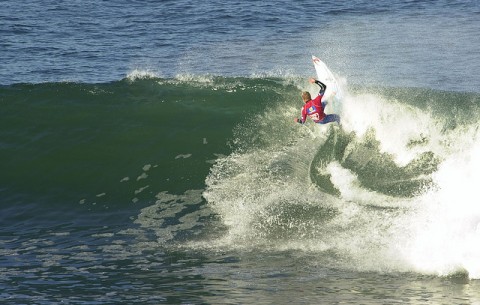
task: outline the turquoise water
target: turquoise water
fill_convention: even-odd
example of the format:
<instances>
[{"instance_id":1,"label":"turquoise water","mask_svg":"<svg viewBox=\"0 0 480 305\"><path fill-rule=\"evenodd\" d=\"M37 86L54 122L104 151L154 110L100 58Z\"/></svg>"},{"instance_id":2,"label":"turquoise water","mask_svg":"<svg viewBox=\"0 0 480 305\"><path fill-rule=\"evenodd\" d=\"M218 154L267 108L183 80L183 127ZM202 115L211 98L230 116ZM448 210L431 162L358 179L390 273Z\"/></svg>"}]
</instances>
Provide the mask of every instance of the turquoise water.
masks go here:
<instances>
[{"instance_id":1,"label":"turquoise water","mask_svg":"<svg viewBox=\"0 0 480 305\"><path fill-rule=\"evenodd\" d=\"M0 52L5 63L0 70L0 298L4 304L270 304L274 303L327 304L474 304L479 302L480 213L477 202L480 142L478 132L479 105L478 16L480 9L476 2L393 2L381 7L366 2L313 4L307 1L264 3L241 1L228 4L173 2L107 2L16 3L6 0L2 12ZM322 58L336 75L343 89L342 126L298 125L293 122L301 107L300 92L318 90L306 82L315 72L310 60L312 53Z\"/></svg>"}]
</instances>

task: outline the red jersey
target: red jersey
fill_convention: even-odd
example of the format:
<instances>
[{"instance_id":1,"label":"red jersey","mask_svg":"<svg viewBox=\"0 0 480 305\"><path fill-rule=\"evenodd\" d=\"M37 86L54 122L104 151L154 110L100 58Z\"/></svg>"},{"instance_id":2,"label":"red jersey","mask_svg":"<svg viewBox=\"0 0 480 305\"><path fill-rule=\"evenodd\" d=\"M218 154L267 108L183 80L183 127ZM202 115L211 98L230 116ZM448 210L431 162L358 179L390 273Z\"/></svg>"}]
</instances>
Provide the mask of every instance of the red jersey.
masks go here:
<instances>
[{"instance_id":1,"label":"red jersey","mask_svg":"<svg viewBox=\"0 0 480 305\"><path fill-rule=\"evenodd\" d=\"M323 97L323 95L318 95L315 99L308 101L302 108L302 123L306 122L306 117L307 115L316 123L324 119L325 115L323 107L321 101Z\"/></svg>"}]
</instances>

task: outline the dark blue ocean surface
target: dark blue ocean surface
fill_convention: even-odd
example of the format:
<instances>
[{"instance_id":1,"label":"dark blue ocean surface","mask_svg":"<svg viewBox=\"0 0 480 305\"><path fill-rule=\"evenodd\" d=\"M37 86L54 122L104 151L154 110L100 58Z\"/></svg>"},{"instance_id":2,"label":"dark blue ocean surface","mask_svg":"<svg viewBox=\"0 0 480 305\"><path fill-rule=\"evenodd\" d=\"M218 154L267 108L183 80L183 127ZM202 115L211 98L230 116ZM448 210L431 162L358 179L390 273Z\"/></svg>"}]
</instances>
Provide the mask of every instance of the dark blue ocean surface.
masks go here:
<instances>
[{"instance_id":1,"label":"dark blue ocean surface","mask_svg":"<svg viewBox=\"0 0 480 305\"><path fill-rule=\"evenodd\" d=\"M239 76L264 75L310 75L309 56L314 54L326 61L336 73L347 78L350 83L423 87L462 91L478 91L480 66L476 52L480 46L478 35L480 31L480 4L476 1L391 1L380 4L367 1L321 1L279 1L275 2L241 1L220 2L216 1L67 1L49 2L32 0L25 2L3 1L0 19L2 67L0 71L0 84L24 82L69 81L94 83L118 80L137 69L149 71L163 77L173 77L179 74Z\"/></svg>"},{"instance_id":2,"label":"dark blue ocean surface","mask_svg":"<svg viewBox=\"0 0 480 305\"><path fill-rule=\"evenodd\" d=\"M480 63L479 59L480 5L477 1L392 1L379 4L371 1L230 1L32 1L1 1L0 20L0 285L0 304L407 304L480 304L480 211L478 207L480 172L480 89ZM341 93L335 97L343 125L295 124L302 105L300 91L316 92L319 88L308 83L308 77L315 76L311 54L323 59L340 83Z\"/></svg>"}]
</instances>

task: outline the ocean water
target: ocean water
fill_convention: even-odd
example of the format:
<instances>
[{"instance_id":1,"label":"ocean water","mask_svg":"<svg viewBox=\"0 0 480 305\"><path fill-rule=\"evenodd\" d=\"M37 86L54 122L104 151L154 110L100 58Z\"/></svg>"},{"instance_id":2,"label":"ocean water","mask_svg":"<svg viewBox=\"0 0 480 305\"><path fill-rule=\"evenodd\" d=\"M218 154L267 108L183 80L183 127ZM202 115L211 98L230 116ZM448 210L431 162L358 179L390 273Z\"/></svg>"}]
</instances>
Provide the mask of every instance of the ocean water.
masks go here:
<instances>
[{"instance_id":1,"label":"ocean water","mask_svg":"<svg viewBox=\"0 0 480 305\"><path fill-rule=\"evenodd\" d=\"M480 59L480 4L476 1L393 1L383 4L366 1L277 1L271 2L245 1L62 1L2 1L0 13L0 243L0 304L480 304L480 207L478 185L480 178ZM319 90L307 82L315 74L310 55L319 56L334 73L342 88L341 126L293 123L302 105L299 92Z\"/></svg>"}]
</instances>

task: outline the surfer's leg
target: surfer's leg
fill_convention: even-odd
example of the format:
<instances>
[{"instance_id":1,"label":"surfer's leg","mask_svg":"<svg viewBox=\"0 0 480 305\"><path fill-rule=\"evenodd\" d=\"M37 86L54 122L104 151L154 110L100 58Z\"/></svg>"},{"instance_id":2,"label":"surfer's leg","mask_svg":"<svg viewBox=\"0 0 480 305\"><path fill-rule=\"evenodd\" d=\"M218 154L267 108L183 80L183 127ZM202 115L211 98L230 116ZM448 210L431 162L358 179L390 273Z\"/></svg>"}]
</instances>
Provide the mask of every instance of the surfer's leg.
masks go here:
<instances>
[{"instance_id":1,"label":"surfer's leg","mask_svg":"<svg viewBox=\"0 0 480 305\"><path fill-rule=\"evenodd\" d=\"M320 124L325 124L333 122L338 122L336 123L340 124L340 116L336 114L327 114L323 120L318 122Z\"/></svg>"},{"instance_id":2,"label":"surfer's leg","mask_svg":"<svg viewBox=\"0 0 480 305\"><path fill-rule=\"evenodd\" d=\"M326 101L325 101L321 103L323 108L324 110L327 105L329 103Z\"/></svg>"}]
</instances>

